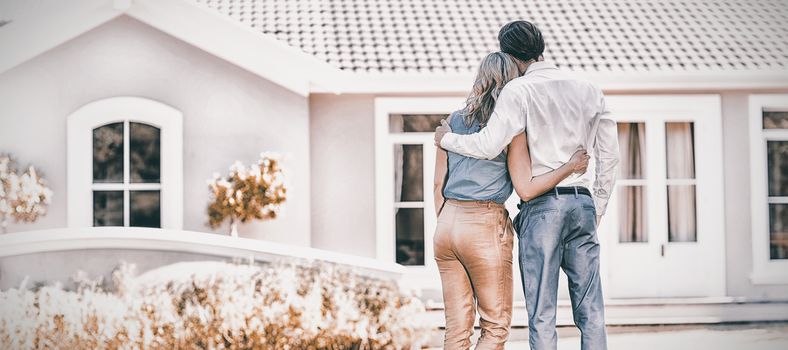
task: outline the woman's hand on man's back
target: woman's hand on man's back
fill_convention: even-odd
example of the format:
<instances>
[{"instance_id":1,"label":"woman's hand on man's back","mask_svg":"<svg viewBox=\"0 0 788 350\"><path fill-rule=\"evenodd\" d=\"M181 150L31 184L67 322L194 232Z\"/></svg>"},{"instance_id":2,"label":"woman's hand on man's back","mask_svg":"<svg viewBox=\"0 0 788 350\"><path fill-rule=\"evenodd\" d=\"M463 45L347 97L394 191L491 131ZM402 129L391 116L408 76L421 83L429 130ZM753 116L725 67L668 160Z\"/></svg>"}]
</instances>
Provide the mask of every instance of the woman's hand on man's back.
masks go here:
<instances>
[{"instance_id":1,"label":"woman's hand on man's back","mask_svg":"<svg viewBox=\"0 0 788 350\"><path fill-rule=\"evenodd\" d=\"M572 168L572 172L578 174L584 174L587 170L588 165L590 157L585 149L580 149L575 152L569 160L568 165Z\"/></svg>"}]
</instances>

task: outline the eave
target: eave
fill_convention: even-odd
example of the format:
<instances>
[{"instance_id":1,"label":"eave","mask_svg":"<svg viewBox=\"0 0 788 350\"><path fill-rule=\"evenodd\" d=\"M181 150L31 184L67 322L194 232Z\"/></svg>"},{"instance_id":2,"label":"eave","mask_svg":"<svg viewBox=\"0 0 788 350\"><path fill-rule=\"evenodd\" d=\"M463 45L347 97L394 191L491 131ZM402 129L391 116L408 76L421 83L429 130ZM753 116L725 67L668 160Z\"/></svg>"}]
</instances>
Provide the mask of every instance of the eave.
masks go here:
<instances>
[{"instance_id":1,"label":"eave","mask_svg":"<svg viewBox=\"0 0 788 350\"><path fill-rule=\"evenodd\" d=\"M701 71L637 72L633 71L621 72L574 72L578 77L595 83L606 92L620 92L685 91L689 92L706 91L751 90L771 90L788 89L788 70L730 71L718 70L720 71ZM312 86L311 93L396 94L466 94L473 84L474 75L469 73L402 73L398 74L386 73L356 73L341 81L336 81L331 85Z\"/></svg>"}]
</instances>

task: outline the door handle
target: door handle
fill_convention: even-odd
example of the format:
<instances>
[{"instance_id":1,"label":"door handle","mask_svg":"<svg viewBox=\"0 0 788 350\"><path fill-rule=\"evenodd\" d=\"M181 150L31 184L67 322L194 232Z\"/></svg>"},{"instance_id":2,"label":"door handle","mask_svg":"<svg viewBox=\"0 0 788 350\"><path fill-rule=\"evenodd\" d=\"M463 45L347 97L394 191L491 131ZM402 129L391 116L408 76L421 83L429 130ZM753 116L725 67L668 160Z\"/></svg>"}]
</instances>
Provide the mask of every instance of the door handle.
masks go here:
<instances>
[{"instance_id":1,"label":"door handle","mask_svg":"<svg viewBox=\"0 0 788 350\"><path fill-rule=\"evenodd\" d=\"M665 255L665 244L661 244L661 257L664 257Z\"/></svg>"}]
</instances>

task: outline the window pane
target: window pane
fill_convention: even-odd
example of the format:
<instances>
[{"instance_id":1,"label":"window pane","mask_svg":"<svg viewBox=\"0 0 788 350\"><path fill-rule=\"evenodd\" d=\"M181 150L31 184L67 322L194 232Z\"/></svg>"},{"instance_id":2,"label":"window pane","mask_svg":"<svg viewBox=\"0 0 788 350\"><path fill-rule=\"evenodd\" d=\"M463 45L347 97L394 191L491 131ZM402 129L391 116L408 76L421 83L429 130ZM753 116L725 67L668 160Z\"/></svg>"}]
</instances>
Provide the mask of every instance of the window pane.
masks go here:
<instances>
[{"instance_id":1,"label":"window pane","mask_svg":"<svg viewBox=\"0 0 788 350\"><path fill-rule=\"evenodd\" d=\"M153 227L157 228L161 227L160 220L160 191L130 191L130 226L149 227Z\"/></svg>"},{"instance_id":2,"label":"window pane","mask_svg":"<svg viewBox=\"0 0 788 350\"><path fill-rule=\"evenodd\" d=\"M130 161L130 181L135 183L146 182L158 183L160 180L160 130L156 127L145 124L132 122L130 125L129 163Z\"/></svg>"},{"instance_id":3,"label":"window pane","mask_svg":"<svg viewBox=\"0 0 788 350\"><path fill-rule=\"evenodd\" d=\"M93 226L124 226L123 195L123 191L93 191L93 215L94 221Z\"/></svg>"},{"instance_id":4,"label":"window pane","mask_svg":"<svg viewBox=\"0 0 788 350\"><path fill-rule=\"evenodd\" d=\"M619 188L619 200L618 204L619 218L619 242L647 242L648 238L646 228L646 211L645 186L623 186Z\"/></svg>"},{"instance_id":5,"label":"window pane","mask_svg":"<svg viewBox=\"0 0 788 350\"><path fill-rule=\"evenodd\" d=\"M667 176L670 179L695 179L694 140L694 124L690 122L678 122L676 123L666 123L666 144Z\"/></svg>"},{"instance_id":6,"label":"window pane","mask_svg":"<svg viewBox=\"0 0 788 350\"><path fill-rule=\"evenodd\" d=\"M109 124L93 129L93 181L99 183L123 183L123 122Z\"/></svg>"},{"instance_id":7,"label":"window pane","mask_svg":"<svg viewBox=\"0 0 788 350\"><path fill-rule=\"evenodd\" d=\"M390 133L417 132L435 132L436 127L440 125L440 121L448 117L448 114L392 114L389 116L390 128Z\"/></svg>"},{"instance_id":8,"label":"window pane","mask_svg":"<svg viewBox=\"0 0 788 350\"><path fill-rule=\"evenodd\" d=\"M670 185L668 188L668 212L669 242L693 242L697 241L696 220L696 206L695 185Z\"/></svg>"},{"instance_id":9,"label":"window pane","mask_svg":"<svg viewBox=\"0 0 788 350\"><path fill-rule=\"evenodd\" d=\"M767 150L768 166L767 170L768 174L768 188L769 196L788 196L788 141L767 141Z\"/></svg>"},{"instance_id":10,"label":"window pane","mask_svg":"<svg viewBox=\"0 0 788 350\"><path fill-rule=\"evenodd\" d=\"M403 265L424 265L424 212L423 208L398 208L395 215L396 235L396 262Z\"/></svg>"},{"instance_id":11,"label":"window pane","mask_svg":"<svg viewBox=\"0 0 788 350\"><path fill-rule=\"evenodd\" d=\"M763 111L763 129L788 129L788 111Z\"/></svg>"},{"instance_id":12,"label":"window pane","mask_svg":"<svg viewBox=\"0 0 788 350\"><path fill-rule=\"evenodd\" d=\"M395 202L416 201L423 201L424 178L423 171L423 145L394 145L395 191Z\"/></svg>"},{"instance_id":13,"label":"window pane","mask_svg":"<svg viewBox=\"0 0 788 350\"><path fill-rule=\"evenodd\" d=\"M770 232L770 259L788 259L788 204L769 204Z\"/></svg>"},{"instance_id":14,"label":"window pane","mask_svg":"<svg viewBox=\"0 0 788 350\"><path fill-rule=\"evenodd\" d=\"M645 163L645 153L646 149L645 142L645 123L618 123L618 130L620 157L619 174L619 179L643 179L646 172Z\"/></svg>"}]
</instances>

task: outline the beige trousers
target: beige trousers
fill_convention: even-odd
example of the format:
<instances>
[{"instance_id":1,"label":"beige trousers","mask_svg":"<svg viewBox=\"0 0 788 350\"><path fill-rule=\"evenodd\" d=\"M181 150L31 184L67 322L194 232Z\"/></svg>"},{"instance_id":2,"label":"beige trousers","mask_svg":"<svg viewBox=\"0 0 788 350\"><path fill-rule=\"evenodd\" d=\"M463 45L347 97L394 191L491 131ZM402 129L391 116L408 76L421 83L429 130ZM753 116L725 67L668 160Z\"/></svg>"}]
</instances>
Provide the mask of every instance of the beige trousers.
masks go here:
<instances>
[{"instance_id":1,"label":"beige trousers","mask_svg":"<svg viewBox=\"0 0 788 350\"><path fill-rule=\"evenodd\" d=\"M484 201L467 201L447 200L439 215L434 241L434 251L441 278L445 308L446 327L444 349L469 349L471 345L470 338L472 334L476 308L480 316L481 336L475 349L503 349L508 336L511 320L513 295L512 276L513 227L505 207L499 203Z\"/></svg>"}]
</instances>

